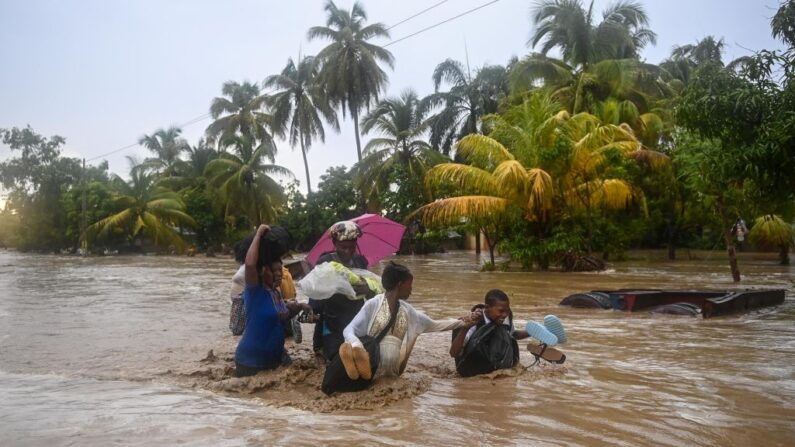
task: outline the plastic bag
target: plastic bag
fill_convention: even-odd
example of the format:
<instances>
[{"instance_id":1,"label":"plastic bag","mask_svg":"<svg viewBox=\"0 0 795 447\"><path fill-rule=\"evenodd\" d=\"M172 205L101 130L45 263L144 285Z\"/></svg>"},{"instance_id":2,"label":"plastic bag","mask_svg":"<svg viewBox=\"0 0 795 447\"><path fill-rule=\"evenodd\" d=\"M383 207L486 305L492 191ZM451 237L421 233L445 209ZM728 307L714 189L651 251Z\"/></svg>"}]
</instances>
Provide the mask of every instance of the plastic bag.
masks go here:
<instances>
[{"instance_id":1,"label":"plastic bag","mask_svg":"<svg viewBox=\"0 0 795 447\"><path fill-rule=\"evenodd\" d=\"M379 293L383 292L379 276L365 269L350 269L337 262L328 262L317 266L308 274L298 282L303 292L311 299L320 300L327 299L336 294L342 294L353 300L363 298L357 297L352 285L359 285L364 281L372 291Z\"/></svg>"}]
</instances>

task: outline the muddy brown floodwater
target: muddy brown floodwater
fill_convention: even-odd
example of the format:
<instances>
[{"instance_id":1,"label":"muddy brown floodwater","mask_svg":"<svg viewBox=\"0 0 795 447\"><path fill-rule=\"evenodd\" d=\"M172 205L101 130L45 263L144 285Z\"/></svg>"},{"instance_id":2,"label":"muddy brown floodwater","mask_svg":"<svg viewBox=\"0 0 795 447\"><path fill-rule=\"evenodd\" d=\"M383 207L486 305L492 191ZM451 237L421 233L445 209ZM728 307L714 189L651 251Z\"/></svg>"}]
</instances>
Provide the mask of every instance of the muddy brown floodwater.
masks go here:
<instances>
[{"instance_id":1,"label":"muddy brown floodwater","mask_svg":"<svg viewBox=\"0 0 795 447\"><path fill-rule=\"evenodd\" d=\"M292 367L241 380L229 375L236 338L228 334L228 284L236 268L231 260L148 256L93 258L30 255L0 251L0 446L115 445L429 445L645 445L698 446L795 445L795 343L794 268L775 266L775 256L741 254L740 264L745 276L741 286L732 285L722 253L696 253L698 259L666 262L656 253L630 253L635 258L601 273L477 273L475 255L467 253L395 258L415 271L413 305L435 318L459 316L494 286L508 291L518 324L553 313L563 319L570 341L561 348L569 356L565 366L533 366L523 351L522 367L485 377L459 379L448 355L449 333L421 335L404 377L382 382L367 392L326 398L318 390L323 368L309 352L311 325L304 325L304 344L287 344L295 360ZM622 287L697 288L777 287L789 290L785 305L742 315L703 320L685 317L562 308L556 305L566 294L593 289Z\"/></svg>"}]
</instances>

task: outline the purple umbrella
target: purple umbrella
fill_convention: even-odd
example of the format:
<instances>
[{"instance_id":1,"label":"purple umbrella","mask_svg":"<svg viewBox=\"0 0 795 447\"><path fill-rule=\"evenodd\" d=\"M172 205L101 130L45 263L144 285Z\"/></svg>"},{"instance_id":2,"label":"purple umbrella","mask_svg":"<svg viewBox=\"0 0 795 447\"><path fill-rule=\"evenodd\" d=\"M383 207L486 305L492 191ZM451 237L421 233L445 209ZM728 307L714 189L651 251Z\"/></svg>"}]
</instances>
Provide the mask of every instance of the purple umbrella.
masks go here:
<instances>
[{"instance_id":1,"label":"purple umbrella","mask_svg":"<svg viewBox=\"0 0 795 447\"><path fill-rule=\"evenodd\" d=\"M399 251L401 241L406 227L396 222L375 214L364 214L350 220L357 224L362 230L362 236L357 240L358 252L367 259L369 265L373 265L383 258ZM328 229L307 255L305 260L314 265L322 254L334 250L333 244Z\"/></svg>"}]
</instances>

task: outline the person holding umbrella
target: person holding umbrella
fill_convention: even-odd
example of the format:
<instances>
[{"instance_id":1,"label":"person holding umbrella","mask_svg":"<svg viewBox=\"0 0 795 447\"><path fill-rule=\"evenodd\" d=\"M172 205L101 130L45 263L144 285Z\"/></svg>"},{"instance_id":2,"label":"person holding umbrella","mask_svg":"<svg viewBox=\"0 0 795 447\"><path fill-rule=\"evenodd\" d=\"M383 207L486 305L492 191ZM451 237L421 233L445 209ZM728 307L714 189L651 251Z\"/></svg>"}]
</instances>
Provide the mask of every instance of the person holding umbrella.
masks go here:
<instances>
[{"instance_id":1,"label":"person holding umbrella","mask_svg":"<svg viewBox=\"0 0 795 447\"><path fill-rule=\"evenodd\" d=\"M309 303L317 317L313 340L313 347L316 352L320 352L328 362L337 355L340 346L344 340L342 333L344 329L363 306L364 300L352 300L341 294L336 294L326 300L318 300L310 299ZM357 241L362 235L362 231L358 224L351 221L340 221L331 226L327 233L330 237L334 250L326 252L318 257L315 265L331 262L336 262L348 268L366 269L368 265L367 259L361 254L357 252ZM360 284L353 285L354 291L367 299L376 295L363 280Z\"/></svg>"}]
</instances>

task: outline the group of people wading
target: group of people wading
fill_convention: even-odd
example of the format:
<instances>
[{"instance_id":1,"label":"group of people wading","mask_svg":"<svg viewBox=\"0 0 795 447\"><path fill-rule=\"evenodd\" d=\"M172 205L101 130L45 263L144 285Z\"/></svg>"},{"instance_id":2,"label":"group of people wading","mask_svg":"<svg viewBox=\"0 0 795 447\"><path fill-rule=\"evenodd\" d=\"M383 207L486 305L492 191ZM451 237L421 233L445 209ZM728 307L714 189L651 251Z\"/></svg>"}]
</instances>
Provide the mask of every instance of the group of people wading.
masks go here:
<instances>
[{"instance_id":1,"label":"group of people wading","mask_svg":"<svg viewBox=\"0 0 795 447\"><path fill-rule=\"evenodd\" d=\"M230 328L235 335L242 335L235 353L236 373L238 377L254 375L260 371L289 365L291 360L285 349L285 338L293 336L296 342L301 342L301 322L315 324L312 343L315 352L324 358L327 366L321 389L327 394L364 390L379 376L399 376L403 373L417 338L427 332L452 331L450 354L460 375L466 377L514 367L519 363L518 341L530 337L541 342L528 344L528 349L536 358L562 364L566 356L551 346L567 341L562 325L555 316L547 316L542 324L530 321L523 330L515 330L508 296L499 289L488 290L483 303L474 306L471 311L456 319L434 320L408 303L413 287L413 274L407 267L393 262L386 263L379 282L366 281L351 272L362 271L368 267L368 260L357 251L357 241L363 234L356 222L345 221L334 224L328 231L335 249L318 257L315 267L327 263L347 272L355 297L336 292L327 297L309 297L308 304L296 301L296 287L289 272L282 264L282 257L291 249L291 238L284 228L261 225L254 234L236 245L236 259L241 265L232 282Z\"/></svg>"}]
</instances>

